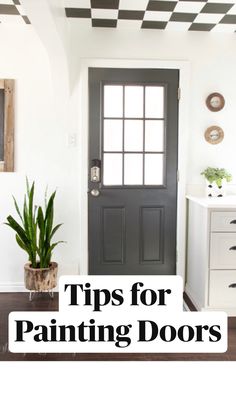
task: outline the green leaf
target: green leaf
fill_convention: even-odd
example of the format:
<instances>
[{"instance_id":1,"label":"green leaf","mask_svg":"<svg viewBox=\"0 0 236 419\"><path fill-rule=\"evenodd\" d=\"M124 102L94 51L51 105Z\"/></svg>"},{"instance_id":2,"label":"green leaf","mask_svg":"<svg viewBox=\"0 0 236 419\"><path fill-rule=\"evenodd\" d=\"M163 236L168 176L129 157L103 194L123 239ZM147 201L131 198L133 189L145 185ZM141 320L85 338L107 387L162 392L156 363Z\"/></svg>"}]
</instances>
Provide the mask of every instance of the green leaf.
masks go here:
<instances>
[{"instance_id":1,"label":"green leaf","mask_svg":"<svg viewBox=\"0 0 236 419\"><path fill-rule=\"evenodd\" d=\"M56 232L63 224L61 224L63 223L59 224L53 228L53 229L50 236L50 241Z\"/></svg>"},{"instance_id":2,"label":"green leaf","mask_svg":"<svg viewBox=\"0 0 236 419\"><path fill-rule=\"evenodd\" d=\"M26 200L26 195L24 199L23 214L23 223L25 230L25 232L29 240L30 240L31 236L30 235L29 225L28 214L28 210Z\"/></svg>"},{"instance_id":3,"label":"green leaf","mask_svg":"<svg viewBox=\"0 0 236 419\"><path fill-rule=\"evenodd\" d=\"M10 227L17 233L24 244L28 247L30 244L30 243L26 235L24 230L17 222L12 216L8 216L7 219Z\"/></svg>"},{"instance_id":4,"label":"green leaf","mask_svg":"<svg viewBox=\"0 0 236 419\"><path fill-rule=\"evenodd\" d=\"M34 191L34 181L30 190L29 199L29 205L28 210L29 216L28 221L29 219L29 225L31 232L32 235L33 233L33 207Z\"/></svg>"},{"instance_id":5,"label":"green leaf","mask_svg":"<svg viewBox=\"0 0 236 419\"><path fill-rule=\"evenodd\" d=\"M16 238L17 243L29 256L30 258L31 254L30 256L30 251L28 247L24 244L18 235L16 234L15 238Z\"/></svg>"},{"instance_id":6,"label":"green leaf","mask_svg":"<svg viewBox=\"0 0 236 419\"><path fill-rule=\"evenodd\" d=\"M27 194L28 198L30 194L30 189L28 177L26 175L26 182Z\"/></svg>"},{"instance_id":7,"label":"green leaf","mask_svg":"<svg viewBox=\"0 0 236 419\"><path fill-rule=\"evenodd\" d=\"M17 212L23 224L23 218L20 211L16 200L14 196L13 195L14 204Z\"/></svg>"},{"instance_id":8,"label":"green leaf","mask_svg":"<svg viewBox=\"0 0 236 419\"><path fill-rule=\"evenodd\" d=\"M40 232L39 235L39 243L38 247L39 251L38 253L39 253L40 260L41 259L43 255L44 243L45 230L44 217L43 212L41 207L39 207L38 210L37 222L39 227Z\"/></svg>"},{"instance_id":9,"label":"green leaf","mask_svg":"<svg viewBox=\"0 0 236 419\"><path fill-rule=\"evenodd\" d=\"M45 220L47 220L49 212L50 213L51 212L53 205L56 193L56 191L54 191L50 197L47 205L45 217Z\"/></svg>"},{"instance_id":10,"label":"green leaf","mask_svg":"<svg viewBox=\"0 0 236 419\"><path fill-rule=\"evenodd\" d=\"M51 196L48 203L46 210L45 218L46 232L46 240L48 244L49 244L53 226L54 210L54 201L56 193L56 190Z\"/></svg>"},{"instance_id":11,"label":"green leaf","mask_svg":"<svg viewBox=\"0 0 236 419\"><path fill-rule=\"evenodd\" d=\"M49 248L46 254L45 255L46 264L47 266L45 267L48 267L50 263L51 259L52 252L55 247L59 244L62 243L66 243L63 241L59 241L57 242L52 244Z\"/></svg>"}]
</instances>

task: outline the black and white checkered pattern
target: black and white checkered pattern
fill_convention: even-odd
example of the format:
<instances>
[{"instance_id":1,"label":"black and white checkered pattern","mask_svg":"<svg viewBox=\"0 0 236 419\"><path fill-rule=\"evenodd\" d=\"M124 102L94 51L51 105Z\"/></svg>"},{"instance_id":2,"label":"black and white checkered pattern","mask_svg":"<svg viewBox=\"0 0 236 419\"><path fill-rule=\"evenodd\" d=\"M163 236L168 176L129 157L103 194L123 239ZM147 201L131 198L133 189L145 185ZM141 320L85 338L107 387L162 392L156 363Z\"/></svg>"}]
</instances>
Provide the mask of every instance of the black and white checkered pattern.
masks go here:
<instances>
[{"instance_id":1,"label":"black and white checkered pattern","mask_svg":"<svg viewBox=\"0 0 236 419\"><path fill-rule=\"evenodd\" d=\"M0 23L7 24L30 24L30 22L23 9L21 5L19 0L0 0Z\"/></svg>"},{"instance_id":2,"label":"black and white checkered pattern","mask_svg":"<svg viewBox=\"0 0 236 419\"><path fill-rule=\"evenodd\" d=\"M65 0L66 8L66 16L69 18L75 18L86 21L94 27L106 27L110 28L123 27L133 27L145 29L153 29L191 31L236 32L236 1L220 0L180 0L176 1L162 0Z\"/></svg>"}]
</instances>

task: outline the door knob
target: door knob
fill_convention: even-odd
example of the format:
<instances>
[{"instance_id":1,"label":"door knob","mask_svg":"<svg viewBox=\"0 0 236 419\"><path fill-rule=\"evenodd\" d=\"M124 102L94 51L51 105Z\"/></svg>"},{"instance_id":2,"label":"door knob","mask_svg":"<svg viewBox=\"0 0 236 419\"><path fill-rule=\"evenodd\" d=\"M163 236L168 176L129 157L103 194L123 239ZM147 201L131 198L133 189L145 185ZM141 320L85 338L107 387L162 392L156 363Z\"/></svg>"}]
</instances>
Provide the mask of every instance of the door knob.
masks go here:
<instances>
[{"instance_id":1,"label":"door knob","mask_svg":"<svg viewBox=\"0 0 236 419\"><path fill-rule=\"evenodd\" d=\"M90 192L93 197L98 197L100 195L100 191L97 189L92 189Z\"/></svg>"}]
</instances>

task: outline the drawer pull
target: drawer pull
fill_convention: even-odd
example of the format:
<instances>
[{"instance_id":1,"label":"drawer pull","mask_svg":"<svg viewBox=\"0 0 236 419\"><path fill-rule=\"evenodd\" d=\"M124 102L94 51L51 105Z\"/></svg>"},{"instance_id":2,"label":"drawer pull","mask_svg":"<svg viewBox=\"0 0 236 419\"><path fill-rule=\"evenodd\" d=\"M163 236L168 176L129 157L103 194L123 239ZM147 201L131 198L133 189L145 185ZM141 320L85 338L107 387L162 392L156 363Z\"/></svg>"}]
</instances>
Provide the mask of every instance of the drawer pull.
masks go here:
<instances>
[{"instance_id":1,"label":"drawer pull","mask_svg":"<svg viewBox=\"0 0 236 419\"><path fill-rule=\"evenodd\" d=\"M236 224L236 219L232 220L231 219L230 224Z\"/></svg>"},{"instance_id":2,"label":"drawer pull","mask_svg":"<svg viewBox=\"0 0 236 419\"><path fill-rule=\"evenodd\" d=\"M228 249L230 250L236 250L236 246L233 246Z\"/></svg>"},{"instance_id":3,"label":"drawer pull","mask_svg":"<svg viewBox=\"0 0 236 419\"><path fill-rule=\"evenodd\" d=\"M236 283L233 283L228 286L230 288L236 288Z\"/></svg>"}]
</instances>

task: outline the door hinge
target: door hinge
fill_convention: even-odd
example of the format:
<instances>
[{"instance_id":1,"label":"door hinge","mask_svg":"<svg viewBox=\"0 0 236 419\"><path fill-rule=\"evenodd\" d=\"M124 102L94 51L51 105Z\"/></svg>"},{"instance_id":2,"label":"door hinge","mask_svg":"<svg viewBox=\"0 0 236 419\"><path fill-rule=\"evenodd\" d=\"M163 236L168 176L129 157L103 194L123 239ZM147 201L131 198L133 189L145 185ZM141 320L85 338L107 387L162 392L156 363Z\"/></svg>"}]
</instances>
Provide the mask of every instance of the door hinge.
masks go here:
<instances>
[{"instance_id":1,"label":"door hinge","mask_svg":"<svg viewBox=\"0 0 236 419\"><path fill-rule=\"evenodd\" d=\"M178 169L177 171L177 182L179 182L180 178L180 173Z\"/></svg>"},{"instance_id":2,"label":"door hinge","mask_svg":"<svg viewBox=\"0 0 236 419\"><path fill-rule=\"evenodd\" d=\"M178 91L178 100L180 100L181 96L181 89L179 86Z\"/></svg>"}]
</instances>

